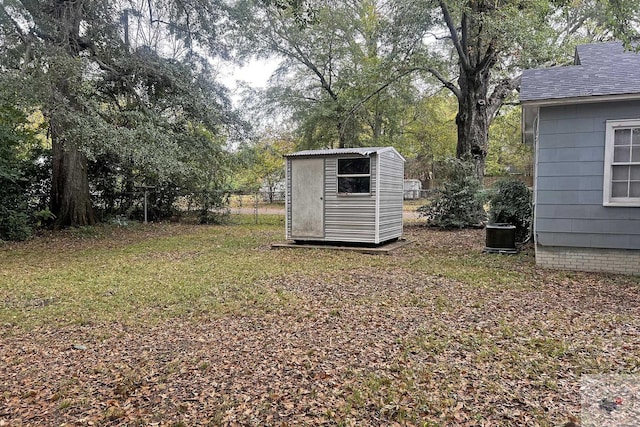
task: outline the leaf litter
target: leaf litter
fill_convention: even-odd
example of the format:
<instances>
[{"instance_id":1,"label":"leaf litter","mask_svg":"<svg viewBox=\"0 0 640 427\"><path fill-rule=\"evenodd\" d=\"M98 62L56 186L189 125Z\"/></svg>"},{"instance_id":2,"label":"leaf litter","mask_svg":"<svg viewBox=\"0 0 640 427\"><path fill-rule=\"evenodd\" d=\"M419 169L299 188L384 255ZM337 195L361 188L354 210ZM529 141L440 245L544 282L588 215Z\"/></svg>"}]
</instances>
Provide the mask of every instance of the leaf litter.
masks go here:
<instances>
[{"instance_id":1,"label":"leaf litter","mask_svg":"<svg viewBox=\"0 0 640 427\"><path fill-rule=\"evenodd\" d=\"M580 416L580 380L583 375L604 374L640 375L640 296L636 277L551 271L535 268L531 252L512 257L478 255L482 246L482 231L441 232L412 226L406 232L414 244L379 262L377 266L301 272L263 279L255 284L288 297L282 305L217 315L179 316L139 326L116 322L60 326L42 325L30 330L1 334L0 343L0 425L155 425L162 426L192 425L265 426L328 425L559 426Z\"/></svg>"}]
</instances>

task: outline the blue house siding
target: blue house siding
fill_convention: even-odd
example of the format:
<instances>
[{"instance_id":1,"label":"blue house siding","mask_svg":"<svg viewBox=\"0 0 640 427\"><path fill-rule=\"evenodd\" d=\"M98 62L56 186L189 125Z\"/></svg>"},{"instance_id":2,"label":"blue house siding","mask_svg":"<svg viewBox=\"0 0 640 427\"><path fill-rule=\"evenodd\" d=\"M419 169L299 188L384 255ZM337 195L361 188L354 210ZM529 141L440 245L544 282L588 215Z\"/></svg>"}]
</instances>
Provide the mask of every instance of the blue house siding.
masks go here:
<instances>
[{"instance_id":1,"label":"blue house siding","mask_svg":"<svg viewBox=\"0 0 640 427\"><path fill-rule=\"evenodd\" d=\"M640 249L640 207L606 207L602 205L604 164L605 128L606 120L629 119L640 119L640 101L620 101L604 103L582 103L566 105L540 107L538 126L536 188L535 230L538 245L572 247L629 249Z\"/></svg>"}]
</instances>

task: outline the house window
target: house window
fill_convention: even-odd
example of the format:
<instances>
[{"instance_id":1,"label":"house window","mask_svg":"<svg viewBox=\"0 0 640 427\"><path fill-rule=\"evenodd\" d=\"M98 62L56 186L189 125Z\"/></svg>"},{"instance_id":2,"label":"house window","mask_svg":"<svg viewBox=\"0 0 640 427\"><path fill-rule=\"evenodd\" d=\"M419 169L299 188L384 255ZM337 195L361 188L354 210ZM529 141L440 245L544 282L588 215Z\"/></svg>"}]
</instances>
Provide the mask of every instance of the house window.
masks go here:
<instances>
[{"instance_id":1,"label":"house window","mask_svg":"<svg viewBox=\"0 0 640 427\"><path fill-rule=\"evenodd\" d=\"M370 182L371 178L370 169L370 158L352 158L338 159L338 172L337 176L338 182L338 193L349 194L370 194Z\"/></svg>"},{"instance_id":2,"label":"house window","mask_svg":"<svg viewBox=\"0 0 640 427\"><path fill-rule=\"evenodd\" d=\"M604 206L640 206L640 119L635 120L611 120L606 122L606 138L603 202Z\"/></svg>"}]
</instances>

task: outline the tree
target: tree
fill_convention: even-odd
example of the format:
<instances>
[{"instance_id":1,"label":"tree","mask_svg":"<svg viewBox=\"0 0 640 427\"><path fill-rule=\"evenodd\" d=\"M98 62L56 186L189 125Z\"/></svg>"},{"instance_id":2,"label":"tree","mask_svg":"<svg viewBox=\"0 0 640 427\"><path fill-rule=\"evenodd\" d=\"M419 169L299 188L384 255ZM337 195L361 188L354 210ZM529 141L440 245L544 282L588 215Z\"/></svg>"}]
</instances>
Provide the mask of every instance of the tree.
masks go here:
<instances>
[{"instance_id":1,"label":"tree","mask_svg":"<svg viewBox=\"0 0 640 427\"><path fill-rule=\"evenodd\" d=\"M291 8L283 7L282 2L249 1L239 3L237 11L242 37L247 47L246 54L264 56L276 55L283 60L273 79L276 85L270 89L262 105L271 105L288 112L297 124L305 148L357 146L363 144L372 145L391 143L400 118L399 111L414 99L417 93L407 77L411 72L404 65L414 49L418 48L425 31L424 22L429 19L425 10L409 1L383 3L372 0L352 0L347 2L332 0L317 1L303 6L297 3ZM313 21L300 23L299 10L312 11Z\"/></svg>"},{"instance_id":2,"label":"tree","mask_svg":"<svg viewBox=\"0 0 640 427\"><path fill-rule=\"evenodd\" d=\"M506 175L510 173L517 173L527 175L532 175L533 169L533 154L531 145L522 144L521 125L521 107L510 106L507 108L503 108L493 121L490 130L489 148L486 160L486 169L487 175L494 176Z\"/></svg>"},{"instance_id":3,"label":"tree","mask_svg":"<svg viewBox=\"0 0 640 427\"><path fill-rule=\"evenodd\" d=\"M432 96L428 95L415 104L403 110L404 115L402 137L394 146L406 157L405 173L407 177L420 179L424 181L437 178L436 173L436 166L440 164L447 159L455 156L456 144L455 119L456 113L456 101L447 91Z\"/></svg>"},{"instance_id":4,"label":"tree","mask_svg":"<svg viewBox=\"0 0 640 427\"><path fill-rule=\"evenodd\" d=\"M636 0L530 0L418 0L408 6L396 1L395 14L387 14L400 34L420 34L419 42L404 51L406 55L392 58L393 67L386 69L389 76L405 75L423 72L431 74L456 97L458 108L456 119L458 158L475 162L477 176L483 176L488 148L488 138L490 125L503 104L513 98L520 83L520 74L523 69L571 61L576 43L606 40L616 36L630 43L638 38L638 23L640 19L640 2ZM299 28L317 28L316 24L326 18L319 12L321 8L315 1L293 0L273 0L266 3L292 14ZM426 35L432 36L426 47L422 42ZM324 119L329 118L328 114L318 114L313 118Z\"/></svg>"},{"instance_id":5,"label":"tree","mask_svg":"<svg viewBox=\"0 0 640 427\"><path fill-rule=\"evenodd\" d=\"M215 134L237 122L230 109L225 90L211 81L207 59L198 56L198 50L224 55L224 48L215 35L215 26L221 22L219 4L202 0L187 0L179 2L148 1L48 0L41 2L26 0L8 0L0 6L0 22L6 46L2 53L6 69L16 75L16 81L29 81L31 105L40 107L48 120L52 147L52 172L51 205L59 226L92 224L96 221L90 197L91 186L87 172L91 160L115 152L117 158L146 170L153 169L161 176L182 168L179 153L196 138L195 128L200 124Z\"/></svg>"},{"instance_id":6,"label":"tree","mask_svg":"<svg viewBox=\"0 0 640 427\"><path fill-rule=\"evenodd\" d=\"M640 29L640 1L636 0L607 0L602 7L606 10L607 27L611 29L616 38L620 39L629 47L637 51L640 47L636 44L640 36L639 27Z\"/></svg>"},{"instance_id":7,"label":"tree","mask_svg":"<svg viewBox=\"0 0 640 427\"><path fill-rule=\"evenodd\" d=\"M284 155L293 152L295 148L295 139L289 135L276 133L263 138L256 147L256 162L254 166L254 171L261 183L261 187L267 189L270 204L274 202L274 196L280 184L284 182L285 174L285 168Z\"/></svg>"},{"instance_id":8,"label":"tree","mask_svg":"<svg viewBox=\"0 0 640 427\"><path fill-rule=\"evenodd\" d=\"M456 121L458 136L457 157L475 163L477 177L483 176L488 148L489 127L497 112L519 87L521 69L564 61L570 59L576 43L611 37L611 32L607 30L606 4L593 0L575 1L511 0L437 0L438 10L448 35L443 39L449 42L456 59L455 78L447 78L445 72L434 67L428 68L458 99L458 110Z\"/></svg>"},{"instance_id":9,"label":"tree","mask_svg":"<svg viewBox=\"0 0 640 427\"><path fill-rule=\"evenodd\" d=\"M237 164L235 173L237 190L254 192L265 188L270 202L273 203L278 189L285 177L285 166L284 155L294 152L298 142L290 132L269 128L262 132L255 141L245 144L235 153Z\"/></svg>"}]
</instances>

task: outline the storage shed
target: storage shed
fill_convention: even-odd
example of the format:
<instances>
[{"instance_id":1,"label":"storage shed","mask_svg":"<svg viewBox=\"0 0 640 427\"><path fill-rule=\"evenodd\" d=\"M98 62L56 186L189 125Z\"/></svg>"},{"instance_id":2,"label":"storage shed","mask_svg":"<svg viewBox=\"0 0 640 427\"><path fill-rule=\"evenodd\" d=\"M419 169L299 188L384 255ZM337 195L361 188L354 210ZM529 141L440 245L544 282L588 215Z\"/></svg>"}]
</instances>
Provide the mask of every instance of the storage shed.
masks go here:
<instances>
[{"instance_id":1,"label":"storage shed","mask_svg":"<svg viewBox=\"0 0 640 427\"><path fill-rule=\"evenodd\" d=\"M542 266L564 269L640 274L640 77L640 54L624 50L622 44L616 42L577 46L574 65L547 69L528 70L523 73L520 96L523 109L523 134L525 141L535 145L534 198L534 229L536 245L536 263Z\"/></svg>"},{"instance_id":2,"label":"storage shed","mask_svg":"<svg viewBox=\"0 0 640 427\"><path fill-rule=\"evenodd\" d=\"M286 155L286 239L298 241L342 242L369 244L378 244L400 238L402 233L403 180L405 159L392 147L362 147L352 148L302 151Z\"/></svg>"}]
</instances>

